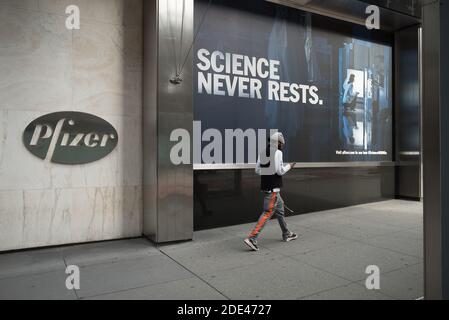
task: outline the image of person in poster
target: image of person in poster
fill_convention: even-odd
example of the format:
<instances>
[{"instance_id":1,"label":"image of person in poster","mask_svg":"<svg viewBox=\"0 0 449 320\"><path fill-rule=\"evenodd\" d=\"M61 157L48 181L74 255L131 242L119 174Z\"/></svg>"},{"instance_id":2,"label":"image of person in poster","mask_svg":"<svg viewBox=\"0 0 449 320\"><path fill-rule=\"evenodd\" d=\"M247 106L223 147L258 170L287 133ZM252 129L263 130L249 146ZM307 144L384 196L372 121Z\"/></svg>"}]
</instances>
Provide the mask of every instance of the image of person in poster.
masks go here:
<instances>
[{"instance_id":1,"label":"image of person in poster","mask_svg":"<svg viewBox=\"0 0 449 320\"><path fill-rule=\"evenodd\" d=\"M383 58L380 54L375 57L375 61L372 67L372 90L373 94L372 101L372 111L373 123L372 134L373 138L372 142L375 147L381 148L380 142L381 138L379 136L379 127L381 124L380 115L380 91L384 89L384 73Z\"/></svg>"},{"instance_id":2,"label":"image of person in poster","mask_svg":"<svg viewBox=\"0 0 449 320\"><path fill-rule=\"evenodd\" d=\"M355 107L356 109L357 99L359 93L354 91L354 86L355 76L354 74L350 74L348 79L345 81L343 89L344 89L343 102L344 109L343 118L343 132L347 142L353 145L355 141L354 136L354 129L357 129L356 112Z\"/></svg>"}]
</instances>

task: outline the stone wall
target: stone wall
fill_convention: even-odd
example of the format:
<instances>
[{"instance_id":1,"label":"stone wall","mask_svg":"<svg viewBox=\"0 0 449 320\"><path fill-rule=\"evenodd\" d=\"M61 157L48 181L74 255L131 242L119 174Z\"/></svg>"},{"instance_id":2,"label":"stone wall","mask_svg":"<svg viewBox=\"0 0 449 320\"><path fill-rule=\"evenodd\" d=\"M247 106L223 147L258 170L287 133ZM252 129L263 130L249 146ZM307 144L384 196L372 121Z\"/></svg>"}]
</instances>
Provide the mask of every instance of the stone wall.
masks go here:
<instances>
[{"instance_id":1,"label":"stone wall","mask_svg":"<svg viewBox=\"0 0 449 320\"><path fill-rule=\"evenodd\" d=\"M142 0L0 0L0 251L139 236L142 234L142 56ZM81 111L101 117L113 125L119 134L119 142L117 148L105 158L91 164L70 166L45 162L28 152L22 142L23 131L30 122L43 115L58 111ZM66 28L66 7L73 4L79 6L81 13L81 29L71 31Z\"/></svg>"}]
</instances>

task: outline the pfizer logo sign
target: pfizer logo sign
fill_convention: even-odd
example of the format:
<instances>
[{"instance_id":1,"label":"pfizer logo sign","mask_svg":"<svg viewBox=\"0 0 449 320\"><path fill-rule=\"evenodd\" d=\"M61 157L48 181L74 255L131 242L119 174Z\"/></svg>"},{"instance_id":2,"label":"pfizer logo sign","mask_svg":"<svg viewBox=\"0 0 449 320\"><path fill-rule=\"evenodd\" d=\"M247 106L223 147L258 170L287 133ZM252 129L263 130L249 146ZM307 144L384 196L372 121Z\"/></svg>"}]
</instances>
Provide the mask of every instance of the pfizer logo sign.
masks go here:
<instances>
[{"instance_id":1,"label":"pfizer logo sign","mask_svg":"<svg viewBox=\"0 0 449 320\"><path fill-rule=\"evenodd\" d=\"M106 156L114 150L118 142L118 135L114 127L106 121L96 116L90 114L78 112L58 112L43 116L35 120L28 125L23 134L23 142L28 150L33 154L38 157L49 162L71 165L84 164L96 161Z\"/></svg>"}]
</instances>

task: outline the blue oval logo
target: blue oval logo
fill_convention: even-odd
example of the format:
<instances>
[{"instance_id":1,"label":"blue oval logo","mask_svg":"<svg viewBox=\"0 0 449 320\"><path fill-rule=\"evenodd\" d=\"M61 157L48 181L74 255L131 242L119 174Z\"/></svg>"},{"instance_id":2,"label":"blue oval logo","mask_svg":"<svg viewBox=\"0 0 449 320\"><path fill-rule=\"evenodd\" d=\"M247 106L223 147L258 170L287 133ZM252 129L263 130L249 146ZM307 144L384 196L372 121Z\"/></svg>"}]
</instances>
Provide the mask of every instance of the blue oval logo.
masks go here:
<instances>
[{"instance_id":1,"label":"blue oval logo","mask_svg":"<svg viewBox=\"0 0 449 320\"><path fill-rule=\"evenodd\" d=\"M106 121L96 116L90 114L79 112L57 112L40 117L29 124L26 128L23 135L23 142L25 146L31 153L40 158L47 161L60 164L73 165L90 163L103 158L113 151L118 143L118 134L114 127Z\"/></svg>"}]
</instances>

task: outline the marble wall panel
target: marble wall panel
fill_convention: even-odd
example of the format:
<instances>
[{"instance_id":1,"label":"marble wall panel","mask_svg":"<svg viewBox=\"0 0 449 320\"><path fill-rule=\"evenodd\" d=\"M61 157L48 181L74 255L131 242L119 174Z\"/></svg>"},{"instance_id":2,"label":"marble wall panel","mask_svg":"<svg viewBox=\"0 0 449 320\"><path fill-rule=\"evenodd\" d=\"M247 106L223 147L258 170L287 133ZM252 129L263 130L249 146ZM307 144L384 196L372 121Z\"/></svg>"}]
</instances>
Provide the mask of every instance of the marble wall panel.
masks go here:
<instances>
[{"instance_id":1,"label":"marble wall panel","mask_svg":"<svg viewBox=\"0 0 449 320\"><path fill-rule=\"evenodd\" d=\"M139 236L141 232L142 216L141 186L133 187L84 188L66 189L49 189L0 192L0 243L3 250L8 250L50 246L71 243L77 243Z\"/></svg>"},{"instance_id":2,"label":"marble wall panel","mask_svg":"<svg viewBox=\"0 0 449 320\"><path fill-rule=\"evenodd\" d=\"M0 10L0 109L28 110L39 111L55 111L71 109L72 105L72 32L65 29L65 18L40 12L1 5Z\"/></svg>"},{"instance_id":3,"label":"marble wall panel","mask_svg":"<svg viewBox=\"0 0 449 320\"><path fill-rule=\"evenodd\" d=\"M0 251L141 236L142 232L142 119L142 0L0 0ZM94 114L111 123L119 133L119 142L115 150L104 158L91 164L70 166L48 163L29 153L22 143L22 134L27 125L38 117L56 111L79 111ZM81 30L67 30L65 8L72 4L79 5L81 12Z\"/></svg>"}]
</instances>

